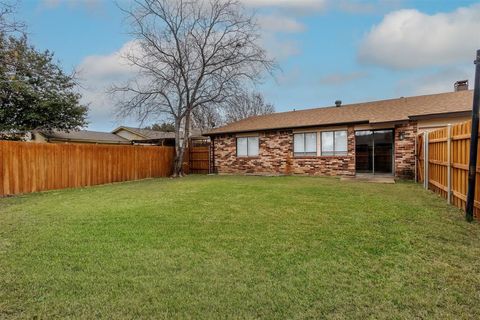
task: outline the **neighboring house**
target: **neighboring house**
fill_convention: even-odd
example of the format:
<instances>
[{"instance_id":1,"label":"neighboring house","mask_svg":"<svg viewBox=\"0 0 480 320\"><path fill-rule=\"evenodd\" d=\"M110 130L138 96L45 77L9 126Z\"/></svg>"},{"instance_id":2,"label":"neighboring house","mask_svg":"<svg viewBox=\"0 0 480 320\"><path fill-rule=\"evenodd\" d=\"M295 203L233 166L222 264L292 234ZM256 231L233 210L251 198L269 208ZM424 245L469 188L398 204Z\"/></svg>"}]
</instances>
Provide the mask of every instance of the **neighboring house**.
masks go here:
<instances>
[{"instance_id":1,"label":"neighboring house","mask_svg":"<svg viewBox=\"0 0 480 320\"><path fill-rule=\"evenodd\" d=\"M175 132L165 132L121 126L110 133L85 130L65 132L66 131L36 131L31 134L31 137L23 134L26 138L24 140L35 142L66 143L82 143L105 144L148 145L175 146ZM191 139L208 139L208 137L201 136L200 132L194 129L191 135Z\"/></svg>"},{"instance_id":2,"label":"neighboring house","mask_svg":"<svg viewBox=\"0 0 480 320\"><path fill-rule=\"evenodd\" d=\"M214 172L229 174L286 174L337 175L352 176L358 173L390 174L402 178L414 177L416 136L421 132L468 120L471 114L473 91L469 91L464 82L457 82L454 92L344 105L337 101L337 106L279 113L248 118L210 131L211 145Z\"/></svg>"},{"instance_id":3,"label":"neighboring house","mask_svg":"<svg viewBox=\"0 0 480 320\"><path fill-rule=\"evenodd\" d=\"M121 126L112 131L112 133L118 136L133 142L143 144L151 144L169 146L175 146L175 132L164 132L152 130Z\"/></svg>"},{"instance_id":4,"label":"neighboring house","mask_svg":"<svg viewBox=\"0 0 480 320\"><path fill-rule=\"evenodd\" d=\"M175 144L175 132L164 132L146 129L135 128L123 126L121 126L116 129L112 131L112 133L132 141L136 143L146 143L159 145L174 146ZM200 130L196 129L192 129L190 133L190 139L199 140L204 140L209 138L202 135Z\"/></svg>"},{"instance_id":5,"label":"neighboring house","mask_svg":"<svg viewBox=\"0 0 480 320\"><path fill-rule=\"evenodd\" d=\"M36 132L32 133L32 142L67 143L79 143L102 144L114 144L129 145L133 143L126 139L114 134L106 132L89 131L85 130L79 131L72 131L68 132L60 131L52 131L50 132L46 131Z\"/></svg>"}]
</instances>

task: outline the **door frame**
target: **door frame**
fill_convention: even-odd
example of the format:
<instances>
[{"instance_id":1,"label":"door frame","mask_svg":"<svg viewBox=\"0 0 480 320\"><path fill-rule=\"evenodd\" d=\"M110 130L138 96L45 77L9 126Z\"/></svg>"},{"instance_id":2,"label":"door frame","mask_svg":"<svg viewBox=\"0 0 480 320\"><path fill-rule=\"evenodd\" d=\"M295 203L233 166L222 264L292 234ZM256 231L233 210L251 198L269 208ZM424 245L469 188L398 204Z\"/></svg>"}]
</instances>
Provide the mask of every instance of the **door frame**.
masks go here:
<instances>
[{"instance_id":1,"label":"door frame","mask_svg":"<svg viewBox=\"0 0 480 320\"><path fill-rule=\"evenodd\" d=\"M395 172L395 129L393 128L380 128L376 129L362 129L356 130L354 131L355 143L355 160L356 158L356 132L363 131L368 131L372 132L373 143L372 146L372 171L370 172L361 172L361 174L370 174L375 175L379 173L375 173L375 146L374 133L377 131L391 131L392 133L391 152L392 164L391 169L392 167L391 172L387 173L380 173L380 174L387 175L391 175L393 176ZM355 162L355 174L357 174L357 168L356 159Z\"/></svg>"}]
</instances>

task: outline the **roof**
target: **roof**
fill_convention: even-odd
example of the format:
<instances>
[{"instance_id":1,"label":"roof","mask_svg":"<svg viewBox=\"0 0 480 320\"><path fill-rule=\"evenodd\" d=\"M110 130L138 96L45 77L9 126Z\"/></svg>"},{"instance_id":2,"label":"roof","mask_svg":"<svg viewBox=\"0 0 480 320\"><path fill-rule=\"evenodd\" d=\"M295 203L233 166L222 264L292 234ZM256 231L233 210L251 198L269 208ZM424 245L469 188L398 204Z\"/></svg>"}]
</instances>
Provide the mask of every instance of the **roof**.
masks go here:
<instances>
[{"instance_id":1,"label":"roof","mask_svg":"<svg viewBox=\"0 0 480 320\"><path fill-rule=\"evenodd\" d=\"M126 130L138 135L142 137L146 140L168 139L174 139L175 137L175 133L173 132L165 132L146 129L136 128L124 126L120 126L112 132L112 134L116 133L121 130Z\"/></svg>"},{"instance_id":2,"label":"roof","mask_svg":"<svg viewBox=\"0 0 480 320\"><path fill-rule=\"evenodd\" d=\"M40 133L48 139L54 140L69 141L75 141L90 142L103 143L126 144L130 144L130 141L119 136L111 133L106 132L90 131L86 130L65 132L67 131L41 131Z\"/></svg>"},{"instance_id":3,"label":"roof","mask_svg":"<svg viewBox=\"0 0 480 320\"><path fill-rule=\"evenodd\" d=\"M148 129L136 128L124 126L120 126L111 133L116 133L121 130L126 130L143 137L146 140L169 139L175 139L175 132L165 132L152 130ZM193 128L190 133L190 136L195 138L202 137L201 129L197 129Z\"/></svg>"},{"instance_id":4,"label":"roof","mask_svg":"<svg viewBox=\"0 0 480 320\"><path fill-rule=\"evenodd\" d=\"M406 121L417 117L466 112L471 112L473 97L473 90L462 91L402 98L344 105L337 107L326 107L277 113L247 118L212 130L205 134L210 135L226 133L248 132L264 130L294 128L359 123L380 123Z\"/></svg>"}]
</instances>

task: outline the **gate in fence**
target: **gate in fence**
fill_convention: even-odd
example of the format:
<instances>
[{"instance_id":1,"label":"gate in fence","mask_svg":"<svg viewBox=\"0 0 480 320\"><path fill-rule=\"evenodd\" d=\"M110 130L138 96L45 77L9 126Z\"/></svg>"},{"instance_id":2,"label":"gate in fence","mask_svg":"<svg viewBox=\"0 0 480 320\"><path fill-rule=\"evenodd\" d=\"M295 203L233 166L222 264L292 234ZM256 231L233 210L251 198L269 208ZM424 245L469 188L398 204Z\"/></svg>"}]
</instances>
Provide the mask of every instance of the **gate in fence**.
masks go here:
<instances>
[{"instance_id":1,"label":"gate in fence","mask_svg":"<svg viewBox=\"0 0 480 320\"><path fill-rule=\"evenodd\" d=\"M445 128L423 133L417 136L416 150L417 164L416 176L417 182L423 183L424 187L437 193L444 198L450 203L462 209L465 209L466 201L468 178L468 168L470 144L471 120L460 124L450 125ZM480 193L479 178L480 168L477 167L476 191L474 205L474 214L477 219L480 217Z\"/></svg>"},{"instance_id":2,"label":"gate in fence","mask_svg":"<svg viewBox=\"0 0 480 320\"><path fill-rule=\"evenodd\" d=\"M210 142L207 140L196 140L194 139L189 142L189 147L186 151L184 157L184 172L188 174L208 174L210 171Z\"/></svg>"}]
</instances>

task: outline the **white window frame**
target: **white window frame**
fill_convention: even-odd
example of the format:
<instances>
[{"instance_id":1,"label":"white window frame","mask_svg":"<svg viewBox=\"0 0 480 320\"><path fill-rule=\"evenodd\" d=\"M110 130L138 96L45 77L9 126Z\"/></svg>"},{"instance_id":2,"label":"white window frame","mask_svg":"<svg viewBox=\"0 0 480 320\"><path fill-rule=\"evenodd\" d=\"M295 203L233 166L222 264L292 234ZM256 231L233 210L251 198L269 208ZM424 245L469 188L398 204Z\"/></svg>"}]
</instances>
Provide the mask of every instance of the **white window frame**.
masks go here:
<instances>
[{"instance_id":1,"label":"white window frame","mask_svg":"<svg viewBox=\"0 0 480 320\"><path fill-rule=\"evenodd\" d=\"M314 131L309 131L311 132L294 132L293 139L293 149L294 157L307 157L318 156L318 132ZM315 136L315 151L309 152L305 152L306 146L306 135L308 134L314 134ZM303 135L303 141L304 151L302 152L295 152L295 136L298 135Z\"/></svg>"},{"instance_id":2,"label":"white window frame","mask_svg":"<svg viewBox=\"0 0 480 320\"><path fill-rule=\"evenodd\" d=\"M259 136L237 136L236 139L236 153L237 157L242 158L249 158L258 157L259 155L260 150L259 141ZM239 151L238 146L239 139L246 139L247 145L246 143L247 149L247 155L239 155L238 152ZM249 145L249 140L251 139L257 139L257 145L258 143L257 149L257 153L255 154L250 154Z\"/></svg>"},{"instance_id":3,"label":"white window frame","mask_svg":"<svg viewBox=\"0 0 480 320\"><path fill-rule=\"evenodd\" d=\"M321 156L347 156L348 154L348 130L328 130L324 131L320 131L320 152ZM335 143L336 137L336 132L345 132L346 134L346 150L338 151L336 149L336 141ZM333 151L325 151L324 153L323 146L323 134L325 133L332 133L333 143ZM328 154L323 154L325 153L330 153Z\"/></svg>"}]
</instances>

